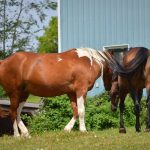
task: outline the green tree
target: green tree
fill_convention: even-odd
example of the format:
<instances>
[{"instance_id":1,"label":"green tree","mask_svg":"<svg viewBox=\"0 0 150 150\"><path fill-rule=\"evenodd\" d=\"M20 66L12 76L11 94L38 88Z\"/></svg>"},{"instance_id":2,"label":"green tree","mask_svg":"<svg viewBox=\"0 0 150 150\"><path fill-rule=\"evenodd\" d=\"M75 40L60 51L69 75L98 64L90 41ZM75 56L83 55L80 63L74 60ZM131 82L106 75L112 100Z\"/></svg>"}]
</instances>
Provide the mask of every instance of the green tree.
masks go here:
<instances>
[{"instance_id":1,"label":"green tree","mask_svg":"<svg viewBox=\"0 0 150 150\"><path fill-rule=\"evenodd\" d=\"M45 32L43 36L37 38L38 42L39 40L39 45L38 52L42 53L57 52L58 50L58 21L57 17L52 17L49 23L49 26L45 28Z\"/></svg>"},{"instance_id":2,"label":"green tree","mask_svg":"<svg viewBox=\"0 0 150 150\"><path fill-rule=\"evenodd\" d=\"M10 54L18 50L32 50L34 49L33 44L33 39L39 31L43 30L43 26L42 28L41 25L45 19L47 15L49 9L56 9L57 5L56 1L48 0L40 0L36 1L32 0L1 0L0 3L0 49L4 54L8 53Z\"/></svg>"}]
</instances>

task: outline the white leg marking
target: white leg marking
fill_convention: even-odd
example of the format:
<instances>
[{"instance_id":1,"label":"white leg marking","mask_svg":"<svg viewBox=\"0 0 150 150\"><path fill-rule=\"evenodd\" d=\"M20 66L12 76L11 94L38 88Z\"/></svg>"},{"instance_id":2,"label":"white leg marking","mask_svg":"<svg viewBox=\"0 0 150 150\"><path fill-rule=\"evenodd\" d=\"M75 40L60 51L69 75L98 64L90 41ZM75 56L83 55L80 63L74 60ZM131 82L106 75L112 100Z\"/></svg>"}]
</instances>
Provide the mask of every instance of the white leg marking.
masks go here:
<instances>
[{"instance_id":1,"label":"white leg marking","mask_svg":"<svg viewBox=\"0 0 150 150\"><path fill-rule=\"evenodd\" d=\"M17 123L23 137L30 137L29 134L29 133L26 127L21 119L21 116L20 115L23 107L25 103L26 102L21 102L23 103L20 103L18 108L17 111Z\"/></svg>"},{"instance_id":2,"label":"white leg marking","mask_svg":"<svg viewBox=\"0 0 150 150\"><path fill-rule=\"evenodd\" d=\"M77 98L78 114L79 116L79 127L80 131L85 132L86 130L84 118L85 114L85 112L84 99L82 95L81 97Z\"/></svg>"},{"instance_id":3,"label":"white leg marking","mask_svg":"<svg viewBox=\"0 0 150 150\"><path fill-rule=\"evenodd\" d=\"M75 123L76 120L73 116L69 123L65 126L64 130L67 131L69 131L69 133L72 129Z\"/></svg>"},{"instance_id":4,"label":"white leg marking","mask_svg":"<svg viewBox=\"0 0 150 150\"><path fill-rule=\"evenodd\" d=\"M19 137L20 135L18 129L17 122L15 118L13 125L14 133L14 137Z\"/></svg>"}]
</instances>

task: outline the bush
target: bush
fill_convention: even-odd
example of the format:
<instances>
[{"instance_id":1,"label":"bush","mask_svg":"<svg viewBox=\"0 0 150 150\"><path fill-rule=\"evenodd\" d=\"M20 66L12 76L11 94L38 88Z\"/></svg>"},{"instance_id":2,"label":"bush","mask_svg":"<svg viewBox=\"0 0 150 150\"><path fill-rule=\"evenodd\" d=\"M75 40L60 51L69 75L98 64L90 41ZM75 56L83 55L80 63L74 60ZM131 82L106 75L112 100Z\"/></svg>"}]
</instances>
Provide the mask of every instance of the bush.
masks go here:
<instances>
[{"instance_id":1,"label":"bush","mask_svg":"<svg viewBox=\"0 0 150 150\"><path fill-rule=\"evenodd\" d=\"M0 88L0 98L5 97L6 97L6 93L2 87L1 85Z\"/></svg>"},{"instance_id":2,"label":"bush","mask_svg":"<svg viewBox=\"0 0 150 150\"><path fill-rule=\"evenodd\" d=\"M118 125L118 112L116 112L112 113L110 109L110 102L108 102L108 100L109 98L107 93L103 93L102 95L93 97L93 98L88 99L86 106L86 114L85 116L87 129L90 130L100 130L108 128L115 127Z\"/></svg>"},{"instance_id":3,"label":"bush","mask_svg":"<svg viewBox=\"0 0 150 150\"><path fill-rule=\"evenodd\" d=\"M53 130L62 130L72 117L72 111L69 98L65 95L57 97L47 98L44 100L45 104L41 111L40 110L39 114L29 119L28 117L28 123L30 127L31 132L39 133L41 132ZM92 98L88 98L85 109L86 109L85 116L85 121L87 129L91 131L92 130L100 130L115 127L119 127L119 110L116 112L112 112L110 108L110 102L108 102L108 95L107 93L103 93L102 95L96 96ZM135 125L135 121L134 108L133 103L130 97L127 97L126 102L125 100L126 106L125 112L124 114L124 118L125 126L131 126ZM145 111L144 113L142 112L142 123L144 123L145 119L144 114L145 116ZM78 121L75 125L74 130L78 129Z\"/></svg>"},{"instance_id":4,"label":"bush","mask_svg":"<svg viewBox=\"0 0 150 150\"><path fill-rule=\"evenodd\" d=\"M70 102L68 97L64 95L63 96L59 96L51 98L46 98L44 101L45 104L43 108L37 116L35 116L31 119L29 119L29 125L32 133L33 132L42 132L50 130L59 130L63 128L71 118L72 116L72 110L70 106Z\"/></svg>"}]
</instances>

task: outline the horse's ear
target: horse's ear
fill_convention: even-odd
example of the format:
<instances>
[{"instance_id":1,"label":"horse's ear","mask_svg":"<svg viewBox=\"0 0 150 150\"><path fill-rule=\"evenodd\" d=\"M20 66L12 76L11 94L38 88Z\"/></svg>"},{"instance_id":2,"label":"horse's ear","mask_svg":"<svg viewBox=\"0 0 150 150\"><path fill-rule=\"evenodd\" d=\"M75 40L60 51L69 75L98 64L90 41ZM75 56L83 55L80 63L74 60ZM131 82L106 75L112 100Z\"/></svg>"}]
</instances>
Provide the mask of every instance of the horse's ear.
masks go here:
<instances>
[{"instance_id":1,"label":"horse's ear","mask_svg":"<svg viewBox=\"0 0 150 150\"><path fill-rule=\"evenodd\" d=\"M114 50L112 49L110 49L109 52L111 55L114 55Z\"/></svg>"}]
</instances>

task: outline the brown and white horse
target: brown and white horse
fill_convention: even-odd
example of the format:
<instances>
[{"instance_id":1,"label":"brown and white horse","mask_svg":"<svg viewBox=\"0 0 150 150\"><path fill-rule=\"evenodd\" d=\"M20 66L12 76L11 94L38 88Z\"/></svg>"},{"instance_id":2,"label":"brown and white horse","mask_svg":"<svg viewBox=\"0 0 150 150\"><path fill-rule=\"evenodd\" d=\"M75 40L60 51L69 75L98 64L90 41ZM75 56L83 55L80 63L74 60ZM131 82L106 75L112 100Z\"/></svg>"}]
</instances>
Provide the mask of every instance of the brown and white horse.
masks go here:
<instances>
[{"instance_id":1,"label":"brown and white horse","mask_svg":"<svg viewBox=\"0 0 150 150\"><path fill-rule=\"evenodd\" d=\"M37 96L46 97L59 96L57 95L67 94L70 99L73 112L73 116L69 123L65 126L64 130L71 131L74 125L77 118L79 117L79 128L82 132L86 131L85 123L84 119L85 113L85 108L84 104L87 93L93 86L96 79L100 77L103 72L107 74L108 68L106 62L99 53L103 53L89 48L80 48L78 49L72 49L62 53L46 54L40 54L28 52L21 52L15 53L9 57L5 59L0 62L0 83L9 96L11 105L11 109L10 113L13 124L14 136L20 136L18 128L20 129L21 135L25 137L29 137L29 132L24 124L21 119L20 114L25 102L28 97L30 93ZM106 86L107 84L107 78L106 80Z\"/></svg>"}]
</instances>

